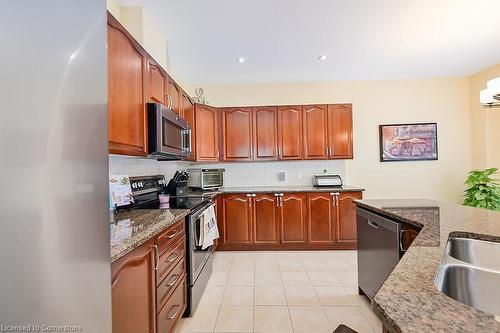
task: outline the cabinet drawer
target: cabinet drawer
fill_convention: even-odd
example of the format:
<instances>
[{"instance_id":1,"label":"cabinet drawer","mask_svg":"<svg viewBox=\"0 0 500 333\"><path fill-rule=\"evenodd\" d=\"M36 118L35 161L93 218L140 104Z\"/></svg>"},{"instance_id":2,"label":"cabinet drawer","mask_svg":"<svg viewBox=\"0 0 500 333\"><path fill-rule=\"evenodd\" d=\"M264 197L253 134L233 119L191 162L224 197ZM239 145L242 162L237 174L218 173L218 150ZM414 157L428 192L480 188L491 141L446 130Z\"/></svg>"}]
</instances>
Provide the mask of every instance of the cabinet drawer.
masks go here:
<instances>
[{"instance_id":1,"label":"cabinet drawer","mask_svg":"<svg viewBox=\"0 0 500 333\"><path fill-rule=\"evenodd\" d=\"M178 261L179 259L184 258L185 252L185 239L183 235L172 247L159 257L157 272L157 283L163 280L167 274Z\"/></svg>"},{"instance_id":2,"label":"cabinet drawer","mask_svg":"<svg viewBox=\"0 0 500 333\"><path fill-rule=\"evenodd\" d=\"M185 231L185 225L184 218L170 227L160 235L157 238L157 244L159 252L159 255L161 255L171 247L176 241L180 237L184 237Z\"/></svg>"},{"instance_id":3,"label":"cabinet drawer","mask_svg":"<svg viewBox=\"0 0 500 333\"><path fill-rule=\"evenodd\" d=\"M168 333L173 331L176 322L182 315L185 309L186 305L186 283L184 278L177 286L172 295L160 311L157 316L157 333Z\"/></svg>"},{"instance_id":4,"label":"cabinet drawer","mask_svg":"<svg viewBox=\"0 0 500 333\"><path fill-rule=\"evenodd\" d=\"M158 285L156 290L157 292L157 308L160 309L165 302L168 298L168 297L175 288L179 282L184 278L185 272L185 261L183 257Z\"/></svg>"}]
</instances>

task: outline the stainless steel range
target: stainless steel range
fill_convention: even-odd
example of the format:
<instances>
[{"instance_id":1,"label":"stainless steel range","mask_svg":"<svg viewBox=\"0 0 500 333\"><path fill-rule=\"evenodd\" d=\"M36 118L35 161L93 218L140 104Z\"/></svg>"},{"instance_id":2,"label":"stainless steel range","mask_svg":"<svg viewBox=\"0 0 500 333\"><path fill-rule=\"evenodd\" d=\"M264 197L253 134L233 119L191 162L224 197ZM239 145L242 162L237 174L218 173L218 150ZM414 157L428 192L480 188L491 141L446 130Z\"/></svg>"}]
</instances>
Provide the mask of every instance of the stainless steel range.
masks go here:
<instances>
[{"instance_id":1,"label":"stainless steel range","mask_svg":"<svg viewBox=\"0 0 500 333\"><path fill-rule=\"evenodd\" d=\"M187 307L184 316L191 316L195 311L197 307L212 272L212 265L214 246L210 246L204 250L197 245L201 230L201 218L206 209L214 204L212 198L214 193L190 192L176 191L184 194L170 197L170 208L179 209L190 209L190 213L186 217L186 241L187 293ZM134 202L130 209L160 209L159 195L165 193L167 189L164 175L154 175L156 176L130 177Z\"/></svg>"}]
</instances>

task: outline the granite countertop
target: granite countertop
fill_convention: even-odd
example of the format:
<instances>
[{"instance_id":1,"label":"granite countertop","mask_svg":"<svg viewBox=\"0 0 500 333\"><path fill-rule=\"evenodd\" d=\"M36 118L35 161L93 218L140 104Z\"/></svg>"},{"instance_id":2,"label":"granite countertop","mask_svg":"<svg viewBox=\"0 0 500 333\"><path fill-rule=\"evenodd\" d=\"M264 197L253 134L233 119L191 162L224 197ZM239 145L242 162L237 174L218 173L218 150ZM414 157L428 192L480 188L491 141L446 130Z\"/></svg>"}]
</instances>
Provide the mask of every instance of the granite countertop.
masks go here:
<instances>
[{"instance_id":1,"label":"granite countertop","mask_svg":"<svg viewBox=\"0 0 500 333\"><path fill-rule=\"evenodd\" d=\"M415 240L379 290L372 301L372 306L384 322L386 327L395 332L500 332L500 324L493 315L480 311L452 299L437 290L434 283L448 237L457 236L500 242L500 212L497 212L454 204L427 200L359 200L355 203L360 207L415 226L423 228Z\"/></svg>"},{"instance_id":2,"label":"granite countertop","mask_svg":"<svg viewBox=\"0 0 500 333\"><path fill-rule=\"evenodd\" d=\"M119 259L170 226L174 223L183 218L190 212L188 209L137 209L139 210L125 211L115 213L111 213L111 221L110 225L111 231L111 264ZM120 232L115 228L119 228Z\"/></svg>"},{"instance_id":3,"label":"granite countertop","mask_svg":"<svg viewBox=\"0 0 500 333\"><path fill-rule=\"evenodd\" d=\"M262 193L285 192L343 192L364 191L364 189L358 187L354 187L345 185L341 188L325 187L303 186L259 186L237 187L224 187L219 190L222 193Z\"/></svg>"}]
</instances>

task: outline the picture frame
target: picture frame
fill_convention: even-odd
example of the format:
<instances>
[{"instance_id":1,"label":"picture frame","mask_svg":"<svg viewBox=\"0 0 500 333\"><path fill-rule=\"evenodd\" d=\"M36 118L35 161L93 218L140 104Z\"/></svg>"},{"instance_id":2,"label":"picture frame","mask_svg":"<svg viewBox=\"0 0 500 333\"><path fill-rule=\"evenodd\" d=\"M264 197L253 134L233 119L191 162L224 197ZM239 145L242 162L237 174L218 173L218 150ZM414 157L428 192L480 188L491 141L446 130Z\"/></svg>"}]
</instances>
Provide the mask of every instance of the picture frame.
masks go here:
<instances>
[{"instance_id":1,"label":"picture frame","mask_svg":"<svg viewBox=\"0 0 500 333\"><path fill-rule=\"evenodd\" d=\"M379 134L380 162L415 161L423 161L438 160L437 122L429 122L427 123L417 123L389 124L379 125Z\"/></svg>"}]
</instances>

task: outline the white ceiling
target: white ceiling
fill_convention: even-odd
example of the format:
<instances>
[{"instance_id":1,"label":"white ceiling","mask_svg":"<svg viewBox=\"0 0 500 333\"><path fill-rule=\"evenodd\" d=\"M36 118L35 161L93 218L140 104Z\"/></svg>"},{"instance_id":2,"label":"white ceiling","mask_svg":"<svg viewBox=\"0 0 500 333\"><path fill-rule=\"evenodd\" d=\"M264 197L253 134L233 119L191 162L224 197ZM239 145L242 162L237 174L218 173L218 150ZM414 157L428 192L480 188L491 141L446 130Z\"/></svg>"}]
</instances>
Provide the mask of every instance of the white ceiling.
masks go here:
<instances>
[{"instance_id":1,"label":"white ceiling","mask_svg":"<svg viewBox=\"0 0 500 333\"><path fill-rule=\"evenodd\" d=\"M291 82L420 78L471 75L487 67L500 62L500 0L210 0L118 0L124 6L140 5L144 7L167 37L169 60L172 67L184 81L201 84ZM321 63L317 58L324 53L328 55L327 61ZM238 64L236 59L241 56L248 60L243 64Z\"/></svg>"}]
</instances>

